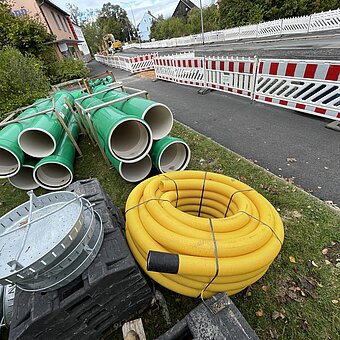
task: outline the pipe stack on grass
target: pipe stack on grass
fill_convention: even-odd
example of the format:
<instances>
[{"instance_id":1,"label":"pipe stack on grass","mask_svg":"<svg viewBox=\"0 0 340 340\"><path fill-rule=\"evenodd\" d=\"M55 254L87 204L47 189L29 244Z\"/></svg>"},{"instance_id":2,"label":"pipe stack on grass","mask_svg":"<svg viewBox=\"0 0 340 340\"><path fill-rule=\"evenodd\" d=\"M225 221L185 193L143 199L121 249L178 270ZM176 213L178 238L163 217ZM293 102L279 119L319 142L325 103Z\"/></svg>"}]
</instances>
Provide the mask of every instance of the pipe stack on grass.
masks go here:
<instances>
[{"instance_id":1,"label":"pipe stack on grass","mask_svg":"<svg viewBox=\"0 0 340 340\"><path fill-rule=\"evenodd\" d=\"M191 155L189 146L184 140L168 136L173 126L173 116L171 111L166 105L143 98L139 97L135 97L125 100L119 101L108 106L119 110L128 116L136 116L143 120L149 125L152 132L153 140L153 145L148 158L135 165L131 172L135 173L139 171L140 176L132 176L135 182L139 181L145 178L151 170L150 159L155 167L159 172L164 173L173 171L184 170L187 166L190 160ZM108 86L100 85L93 88L93 93L95 93L97 98L104 102L108 102L128 96L128 94L120 91L110 90ZM128 167L123 161L115 159L115 155L110 154L108 157L111 162L125 180L132 181L127 178Z\"/></svg>"},{"instance_id":2,"label":"pipe stack on grass","mask_svg":"<svg viewBox=\"0 0 340 340\"><path fill-rule=\"evenodd\" d=\"M137 116L124 114L123 112L112 106L106 106L101 108L90 110L88 113L93 126L96 131L97 137L108 158L123 178L130 182L136 182L145 178L151 170L151 161L148 155L151 149L153 139L151 130L148 124L143 120ZM95 97L80 99L79 103L84 109L89 109L103 104L103 101Z\"/></svg>"},{"instance_id":3,"label":"pipe stack on grass","mask_svg":"<svg viewBox=\"0 0 340 340\"><path fill-rule=\"evenodd\" d=\"M75 149L70 139L58 119L53 110L53 100L56 109L67 125L74 139L77 140L78 134L78 126L75 120L72 116L71 111L65 102L66 98L73 106L75 97L66 91L58 91L50 98L37 100L34 105L21 113L17 118L24 118L47 110L47 112L37 116L15 123L10 124L0 131L0 178L8 178L11 184L19 189L28 190L35 189L40 186L50 190L59 190L65 187L71 183L73 179L73 165L75 154ZM76 97L80 95L79 92Z\"/></svg>"}]
</instances>

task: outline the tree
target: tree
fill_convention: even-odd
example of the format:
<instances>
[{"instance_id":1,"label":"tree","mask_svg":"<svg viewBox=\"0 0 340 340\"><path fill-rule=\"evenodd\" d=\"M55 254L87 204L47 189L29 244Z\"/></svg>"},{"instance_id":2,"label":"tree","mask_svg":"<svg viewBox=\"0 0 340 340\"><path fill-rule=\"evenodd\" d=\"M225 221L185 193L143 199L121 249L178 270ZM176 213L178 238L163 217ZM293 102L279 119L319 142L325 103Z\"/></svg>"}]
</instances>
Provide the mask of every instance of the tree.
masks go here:
<instances>
[{"instance_id":1,"label":"tree","mask_svg":"<svg viewBox=\"0 0 340 340\"><path fill-rule=\"evenodd\" d=\"M15 17L11 15L10 8L6 3L0 1L0 49L7 46L15 47L24 54L32 54L38 57L50 47L45 44L54 40L54 36L48 33L44 25L36 18L32 18L28 16L23 16Z\"/></svg>"},{"instance_id":2,"label":"tree","mask_svg":"<svg viewBox=\"0 0 340 340\"><path fill-rule=\"evenodd\" d=\"M96 21L99 26L105 34L110 33L114 35L116 39L123 41L129 39L131 32L133 32L132 25L128 18L126 11L118 5L114 5L109 2L103 5L102 9L98 13L98 17Z\"/></svg>"}]
</instances>

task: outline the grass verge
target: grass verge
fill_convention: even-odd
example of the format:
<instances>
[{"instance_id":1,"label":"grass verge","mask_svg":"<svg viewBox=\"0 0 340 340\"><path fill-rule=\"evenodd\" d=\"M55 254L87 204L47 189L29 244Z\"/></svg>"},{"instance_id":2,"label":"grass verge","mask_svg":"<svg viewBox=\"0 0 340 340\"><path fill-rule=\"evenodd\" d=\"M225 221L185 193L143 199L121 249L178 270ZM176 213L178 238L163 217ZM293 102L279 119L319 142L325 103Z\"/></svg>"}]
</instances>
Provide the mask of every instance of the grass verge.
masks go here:
<instances>
[{"instance_id":1,"label":"grass verge","mask_svg":"<svg viewBox=\"0 0 340 340\"><path fill-rule=\"evenodd\" d=\"M233 300L244 316L257 333L261 339L339 339L340 330L339 309L339 266L337 267L339 257L339 236L340 214L322 202L300 190L295 186L267 172L263 169L181 124L176 123L172 132L173 136L181 137L187 141L192 151L192 159L189 165L189 169L197 169L221 173L238 179L250 185L268 199L279 212L285 224L285 242L281 252L264 277L254 284L246 291L233 296ZM126 183L114 170L109 170L98 149L91 145L88 139L82 138L80 145L85 157L76 160L76 175L75 180L84 178L97 177L115 204L124 210L124 204L134 185ZM186 298L157 286L164 294L168 305L172 325L178 321L201 301L197 299ZM25 193L10 186L8 182L1 179L0 216L28 199ZM146 311L142 317L148 339L153 339L168 329L160 309ZM122 338L118 330L112 338ZM40 189L35 193L40 194L44 192Z\"/></svg>"}]
</instances>

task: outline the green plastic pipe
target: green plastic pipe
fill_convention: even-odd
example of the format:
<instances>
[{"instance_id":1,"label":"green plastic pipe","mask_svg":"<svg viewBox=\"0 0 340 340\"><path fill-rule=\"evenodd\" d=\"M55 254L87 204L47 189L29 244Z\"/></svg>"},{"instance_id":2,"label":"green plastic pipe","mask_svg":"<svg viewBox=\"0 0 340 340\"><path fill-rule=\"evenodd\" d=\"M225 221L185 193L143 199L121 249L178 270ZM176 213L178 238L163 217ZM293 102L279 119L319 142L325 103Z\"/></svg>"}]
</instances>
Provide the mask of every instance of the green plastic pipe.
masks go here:
<instances>
[{"instance_id":1,"label":"green plastic pipe","mask_svg":"<svg viewBox=\"0 0 340 340\"><path fill-rule=\"evenodd\" d=\"M153 135L153 139L156 140L163 138L170 133L173 125L173 116L171 110L166 105L143 98L139 97L134 97L127 100L117 102L111 105L120 110L126 114L136 116L146 121L150 127ZM123 92L112 90L105 92L96 94L97 98L106 102L126 97L128 94ZM103 85L98 85L93 90L93 94L104 90L108 90L110 87Z\"/></svg>"},{"instance_id":2,"label":"green plastic pipe","mask_svg":"<svg viewBox=\"0 0 340 340\"><path fill-rule=\"evenodd\" d=\"M73 165L75 156L75 148L65 130L62 137L62 138L55 151L52 155L46 157L39 161L34 168L33 175L34 180L42 187L48 190L60 190L72 183L74 175L74 169ZM75 140L78 140L79 129L78 125L74 117L71 118L67 127Z\"/></svg>"},{"instance_id":3,"label":"green plastic pipe","mask_svg":"<svg viewBox=\"0 0 340 340\"><path fill-rule=\"evenodd\" d=\"M15 187L22 190L33 190L38 188L40 186L35 181L33 177L33 171L35 166L38 161L38 160L30 157L26 157L24 162L19 172L15 175L8 179L11 184Z\"/></svg>"},{"instance_id":4,"label":"green plastic pipe","mask_svg":"<svg viewBox=\"0 0 340 340\"><path fill-rule=\"evenodd\" d=\"M7 126L0 130L0 178L8 178L15 175L19 172L22 165L24 161L24 154L20 147L18 143L18 137L24 128L28 127L30 123L34 119L28 119L21 122L11 124ZM37 105L27 109L20 114L17 118L23 118L30 115L35 114L53 106L51 101L40 102L44 99L41 99L33 103Z\"/></svg>"},{"instance_id":5,"label":"green plastic pipe","mask_svg":"<svg viewBox=\"0 0 340 340\"><path fill-rule=\"evenodd\" d=\"M102 138L98 136L99 141L106 154L107 157L111 163L115 168L122 178L128 182L134 183L141 181L146 178L149 174L152 168L152 163L151 158L148 154L140 160L134 163L128 163L122 162L115 158L110 152L107 148Z\"/></svg>"},{"instance_id":6,"label":"green plastic pipe","mask_svg":"<svg viewBox=\"0 0 340 340\"><path fill-rule=\"evenodd\" d=\"M151 158L154 165L161 173L164 173L174 171L184 170L187 166L190 160L191 154L190 148L184 140L174 137L168 136L158 141L154 142L153 146L151 150Z\"/></svg>"},{"instance_id":7,"label":"green plastic pipe","mask_svg":"<svg viewBox=\"0 0 340 340\"><path fill-rule=\"evenodd\" d=\"M105 149L108 149L111 154L120 161L127 163L133 163L143 159L150 150L152 145L152 133L150 128L147 123L135 116L128 116L113 107L108 106L97 109L88 112L91 121L97 133L103 140L105 145ZM94 97L89 97L91 98L80 99L79 102L83 108L88 109L95 106L103 104L104 102Z\"/></svg>"},{"instance_id":8,"label":"green plastic pipe","mask_svg":"<svg viewBox=\"0 0 340 340\"><path fill-rule=\"evenodd\" d=\"M52 104L51 106L51 111L34 118L30 121L29 126L23 129L18 138L18 142L22 150L27 154L33 157L42 158L53 154L63 134L63 128L57 117L52 110ZM66 124L71 116L71 111L65 102L67 98L73 107L74 99L73 97L68 91L61 90L52 95L55 101L55 107L56 109L64 120Z\"/></svg>"}]
</instances>

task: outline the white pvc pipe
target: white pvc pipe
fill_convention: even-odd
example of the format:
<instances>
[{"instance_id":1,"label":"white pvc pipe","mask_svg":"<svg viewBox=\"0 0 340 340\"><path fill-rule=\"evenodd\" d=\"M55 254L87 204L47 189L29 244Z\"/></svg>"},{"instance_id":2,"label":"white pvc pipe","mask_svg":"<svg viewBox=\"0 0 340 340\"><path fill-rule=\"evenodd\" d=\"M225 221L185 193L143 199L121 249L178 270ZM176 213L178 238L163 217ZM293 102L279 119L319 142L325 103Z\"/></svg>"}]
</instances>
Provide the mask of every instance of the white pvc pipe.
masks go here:
<instances>
[{"instance_id":1,"label":"white pvc pipe","mask_svg":"<svg viewBox=\"0 0 340 340\"><path fill-rule=\"evenodd\" d=\"M159 170L163 173L184 170L187 166L190 160L191 152L189 146L185 142L175 141L168 145L162 152L159 158Z\"/></svg>"},{"instance_id":2,"label":"white pvc pipe","mask_svg":"<svg viewBox=\"0 0 340 340\"><path fill-rule=\"evenodd\" d=\"M126 118L114 127L110 133L109 138L109 143L108 143L111 154L119 160L126 163L134 163L140 160L146 156L152 147L152 133L150 127L144 121L131 118Z\"/></svg>"},{"instance_id":3,"label":"white pvc pipe","mask_svg":"<svg viewBox=\"0 0 340 340\"><path fill-rule=\"evenodd\" d=\"M35 181L33 177L33 172L34 166L24 164L21 168L19 172L15 175L8 179L11 184L15 187L19 189L26 190L33 190L38 188L40 186Z\"/></svg>"},{"instance_id":4,"label":"white pvc pipe","mask_svg":"<svg viewBox=\"0 0 340 340\"><path fill-rule=\"evenodd\" d=\"M33 173L33 177L36 182L43 188L49 190L59 190L64 188L71 184L73 180L73 174L71 170L65 165L60 163L54 162L47 162L40 165L34 169Z\"/></svg>"},{"instance_id":5,"label":"white pvc pipe","mask_svg":"<svg viewBox=\"0 0 340 340\"><path fill-rule=\"evenodd\" d=\"M7 178L15 175L19 172L20 168L20 162L19 158L15 155L15 153L10 150L3 147L0 147L0 178Z\"/></svg>"},{"instance_id":6,"label":"white pvc pipe","mask_svg":"<svg viewBox=\"0 0 340 340\"><path fill-rule=\"evenodd\" d=\"M21 149L27 154L33 157L39 158L43 158L52 154L55 150L56 146L56 142L54 137L48 132L44 130L36 128L28 128L20 133L18 139L18 143Z\"/></svg>"},{"instance_id":7,"label":"white pvc pipe","mask_svg":"<svg viewBox=\"0 0 340 340\"><path fill-rule=\"evenodd\" d=\"M155 103L146 109L143 114L142 117L148 124L150 126L153 136L153 140L158 140L163 138L169 134L172 128L173 124L173 115L170 109L166 105L159 103Z\"/></svg>"},{"instance_id":8,"label":"white pvc pipe","mask_svg":"<svg viewBox=\"0 0 340 340\"><path fill-rule=\"evenodd\" d=\"M138 182L146 178L149 174L152 168L152 164L151 157L147 154L144 158L139 161L135 163L125 163L121 162L119 166L119 172L123 179L124 178L126 181L131 182Z\"/></svg>"}]
</instances>

